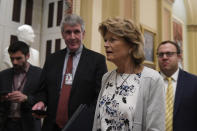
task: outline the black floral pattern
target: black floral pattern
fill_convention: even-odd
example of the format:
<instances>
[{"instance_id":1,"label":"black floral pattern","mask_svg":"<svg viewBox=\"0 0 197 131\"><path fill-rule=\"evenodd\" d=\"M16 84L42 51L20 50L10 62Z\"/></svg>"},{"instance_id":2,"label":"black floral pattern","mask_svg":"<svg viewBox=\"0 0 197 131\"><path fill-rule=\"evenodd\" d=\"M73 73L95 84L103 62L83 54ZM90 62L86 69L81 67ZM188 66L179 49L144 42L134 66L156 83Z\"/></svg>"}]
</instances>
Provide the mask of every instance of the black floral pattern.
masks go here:
<instances>
[{"instance_id":1,"label":"black floral pattern","mask_svg":"<svg viewBox=\"0 0 197 131\"><path fill-rule=\"evenodd\" d=\"M134 120L129 116L133 116L131 112L134 112L134 109L136 102L135 100L132 101L131 99L137 99L137 95L139 87L141 74L119 74L118 77L116 73L116 77L112 77L112 79L108 80L106 83L105 89L99 101L99 107L100 113L97 114L97 120L98 118L100 122L101 120L101 127L96 130L101 131L102 130L109 131L131 131L132 124L132 120Z\"/></svg>"}]
</instances>

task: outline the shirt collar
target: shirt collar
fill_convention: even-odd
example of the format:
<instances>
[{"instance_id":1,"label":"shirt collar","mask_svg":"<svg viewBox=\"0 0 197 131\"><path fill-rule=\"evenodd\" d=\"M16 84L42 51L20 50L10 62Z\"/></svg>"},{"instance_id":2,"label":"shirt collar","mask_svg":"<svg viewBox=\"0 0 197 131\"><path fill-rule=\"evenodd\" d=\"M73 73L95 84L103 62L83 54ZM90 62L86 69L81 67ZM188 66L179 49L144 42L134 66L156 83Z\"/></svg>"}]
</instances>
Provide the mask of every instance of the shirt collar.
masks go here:
<instances>
[{"instance_id":1,"label":"shirt collar","mask_svg":"<svg viewBox=\"0 0 197 131\"><path fill-rule=\"evenodd\" d=\"M24 70L26 74L27 73L29 69L30 65L29 61L28 63L27 61L26 66Z\"/></svg>"},{"instance_id":2,"label":"shirt collar","mask_svg":"<svg viewBox=\"0 0 197 131\"><path fill-rule=\"evenodd\" d=\"M83 44L81 44L79 48L75 53L75 55L77 55L81 53L83 48ZM67 54L71 53L70 52L70 49L68 47L67 49Z\"/></svg>"},{"instance_id":3,"label":"shirt collar","mask_svg":"<svg viewBox=\"0 0 197 131\"><path fill-rule=\"evenodd\" d=\"M176 72L171 76L172 80L176 82L178 80L178 76L179 72L180 69L178 68ZM165 76L165 74L161 72L161 74L164 79L164 81L167 76Z\"/></svg>"}]
</instances>

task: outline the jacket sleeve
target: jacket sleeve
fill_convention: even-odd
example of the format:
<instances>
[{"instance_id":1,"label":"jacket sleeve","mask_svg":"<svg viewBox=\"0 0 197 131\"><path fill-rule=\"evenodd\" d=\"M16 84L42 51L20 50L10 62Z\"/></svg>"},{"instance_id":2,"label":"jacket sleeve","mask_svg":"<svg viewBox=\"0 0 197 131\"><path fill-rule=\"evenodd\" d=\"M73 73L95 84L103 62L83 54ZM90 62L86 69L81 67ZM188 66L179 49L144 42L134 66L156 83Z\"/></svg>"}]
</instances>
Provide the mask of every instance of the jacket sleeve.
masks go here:
<instances>
[{"instance_id":1,"label":"jacket sleeve","mask_svg":"<svg viewBox=\"0 0 197 131\"><path fill-rule=\"evenodd\" d=\"M0 97L0 131L3 131L3 127L6 120L7 116L8 109L7 108L8 102L3 101L1 98L1 95ZM3 85L2 87L2 83L4 75L1 71L0 73L0 90L1 92Z\"/></svg>"},{"instance_id":2,"label":"jacket sleeve","mask_svg":"<svg viewBox=\"0 0 197 131\"><path fill-rule=\"evenodd\" d=\"M147 103L146 109L145 126L145 131L165 131L165 100L164 83L162 77L158 74L156 78L151 80L151 84L149 89L149 93Z\"/></svg>"},{"instance_id":3,"label":"jacket sleeve","mask_svg":"<svg viewBox=\"0 0 197 131\"><path fill-rule=\"evenodd\" d=\"M38 86L39 86L38 90L35 92L34 103L34 104L40 101L44 102L46 106L47 104L47 88L46 90L47 86L46 77L47 67L48 69L47 62L47 58L44 65L44 66L41 73L39 82Z\"/></svg>"},{"instance_id":4,"label":"jacket sleeve","mask_svg":"<svg viewBox=\"0 0 197 131\"><path fill-rule=\"evenodd\" d=\"M7 110L6 109L7 105L5 101L3 103L1 100L0 105L0 131L3 131L3 128L5 124L5 122L7 118Z\"/></svg>"},{"instance_id":5,"label":"jacket sleeve","mask_svg":"<svg viewBox=\"0 0 197 131\"><path fill-rule=\"evenodd\" d=\"M98 61L97 59L96 71L96 75L95 73L96 79L96 90L95 94L97 95L95 100L94 101L94 106L96 104L97 98L101 88L101 83L103 75L107 72L107 67L106 63L105 58L103 55L102 57L99 57Z\"/></svg>"},{"instance_id":6,"label":"jacket sleeve","mask_svg":"<svg viewBox=\"0 0 197 131\"><path fill-rule=\"evenodd\" d=\"M99 104L99 101L101 97L104 90L105 84L107 80L111 73L112 72L108 72L104 74L102 78L101 89L99 93L99 95L97 101L95 112L94 116L94 120L93 127L92 131L96 131L99 127L100 126L100 122L101 121L97 120L97 118L99 114L99 106L98 108Z\"/></svg>"}]
</instances>

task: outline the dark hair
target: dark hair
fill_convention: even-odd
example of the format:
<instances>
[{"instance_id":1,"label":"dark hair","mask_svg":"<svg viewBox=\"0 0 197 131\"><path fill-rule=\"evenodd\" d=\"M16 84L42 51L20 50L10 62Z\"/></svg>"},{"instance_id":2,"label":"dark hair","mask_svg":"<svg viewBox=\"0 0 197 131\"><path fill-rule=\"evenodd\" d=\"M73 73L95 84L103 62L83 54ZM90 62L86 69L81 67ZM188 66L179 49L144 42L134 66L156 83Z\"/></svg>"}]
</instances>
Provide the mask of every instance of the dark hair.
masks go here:
<instances>
[{"instance_id":1,"label":"dark hair","mask_svg":"<svg viewBox=\"0 0 197 131\"><path fill-rule=\"evenodd\" d=\"M9 54L14 53L18 52L16 51L20 51L26 56L29 52L29 46L25 43L21 41L17 41L11 44L10 45L8 49Z\"/></svg>"},{"instance_id":2,"label":"dark hair","mask_svg":"<svg viewBox=\"0 0 197 131\"><path fill-rule=\"evenodd\" d=\"M168 43L174 45L176 47L177 53L177 54L181 54L181 50L179 45L175 42L168 40L166 41L161 42L158 46L157 51L158 53L158 50L161 45L168 44Z\"/></svg>"}]
</instances>

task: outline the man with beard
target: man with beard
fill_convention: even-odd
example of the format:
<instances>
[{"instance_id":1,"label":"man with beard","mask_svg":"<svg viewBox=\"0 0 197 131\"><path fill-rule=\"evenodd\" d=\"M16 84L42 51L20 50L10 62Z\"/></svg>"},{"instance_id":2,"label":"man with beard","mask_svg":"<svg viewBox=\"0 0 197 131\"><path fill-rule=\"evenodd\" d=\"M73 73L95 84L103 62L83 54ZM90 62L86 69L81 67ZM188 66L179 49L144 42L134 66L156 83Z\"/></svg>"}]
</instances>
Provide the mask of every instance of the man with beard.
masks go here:
<instances>
[{"instance_id":1,"label":"man with beard","mask_svg":"<svg viewBox=\"0 0 197 131\"><path fill-rule=\"evenodd\" d=\"M26 61L29 59L29 46L25 43L21 41L17 41L9 46L8 50L10 57L11 62L13 66L12 68L7 69L0 72L0 131L40 131L41 129L41 124L40 120L33 118L31 110L32 104L34 100L34 96L33 96L38 87L38 82L40 77L41 71L41 69L30 64Z\"/></svg>"},{"instance_id":2,"label":"man with beard","mask_svg":"<svg viewBox=\"0 0 197 131\"><path fill-rule=\"evenodd\" d=\"M160 67L161 75L163 76L165 84L166 100L166 122L165 120L166 127L166 131L197 131L197 102L196 104L197 98L197 76L191 74L183 70L178 67L179 60L181 59L181 52L180 48L177 43L176 43L172 41L165 41L160 43L157 49L157 53L159 66Z\"/></svg>"}]
</instances>

